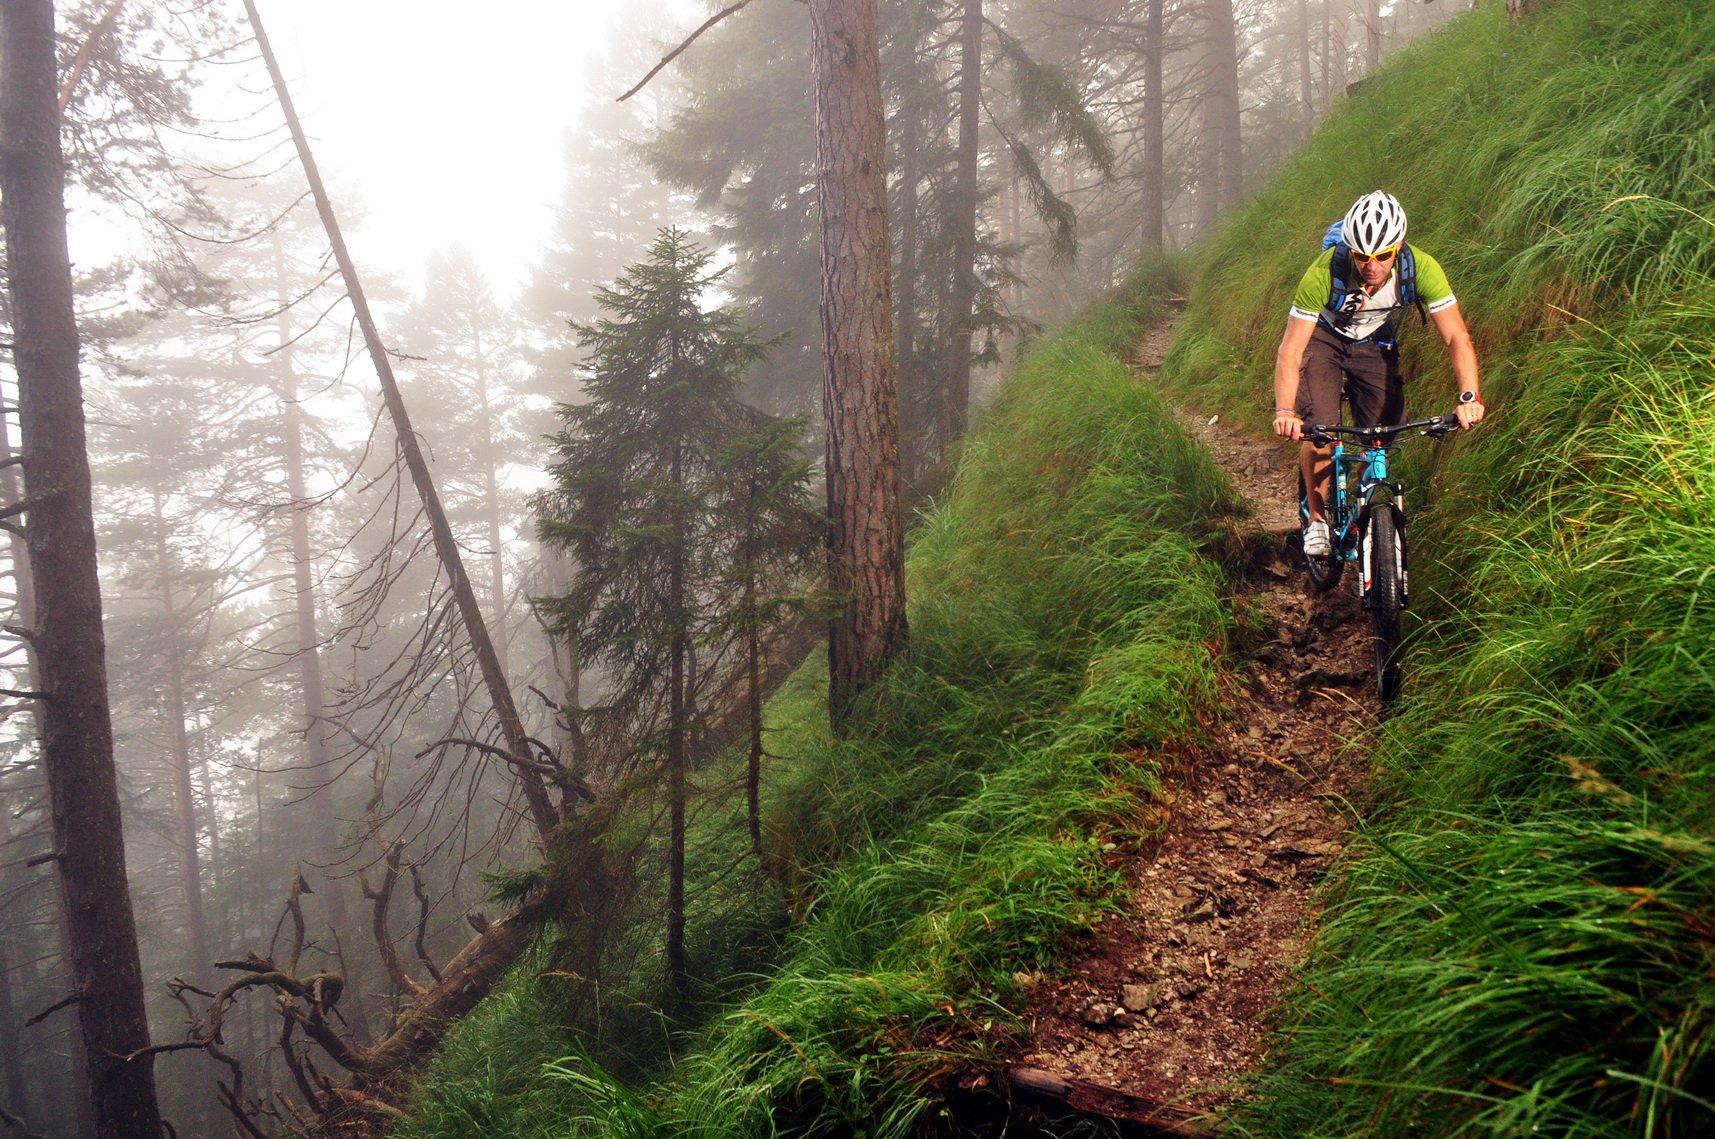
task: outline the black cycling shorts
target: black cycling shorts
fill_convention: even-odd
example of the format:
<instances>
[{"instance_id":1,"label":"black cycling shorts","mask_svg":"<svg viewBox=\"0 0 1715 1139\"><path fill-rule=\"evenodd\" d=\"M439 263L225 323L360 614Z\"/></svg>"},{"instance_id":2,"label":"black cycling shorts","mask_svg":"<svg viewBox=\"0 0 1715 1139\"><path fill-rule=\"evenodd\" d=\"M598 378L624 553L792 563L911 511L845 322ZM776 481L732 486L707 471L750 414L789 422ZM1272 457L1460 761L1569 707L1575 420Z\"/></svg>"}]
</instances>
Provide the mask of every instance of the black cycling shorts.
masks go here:
<instances>
[{"instance_id":1,"label":"black cycling shorts","mask_svg":"<svg viewBox=\"0 0 1715 1139\"><path fill-rule=\"evenodd\" d=\"M1302 362L1295 410L1306 424L1339 424L1341 396L1351 405L1353 426L1365 427L1398 422L1403 418L1404 396L1397 346L1384 346L1374 340L1352 341L1337 335L1318 323L1306 348Z\"/></svg>"}]
</instances>

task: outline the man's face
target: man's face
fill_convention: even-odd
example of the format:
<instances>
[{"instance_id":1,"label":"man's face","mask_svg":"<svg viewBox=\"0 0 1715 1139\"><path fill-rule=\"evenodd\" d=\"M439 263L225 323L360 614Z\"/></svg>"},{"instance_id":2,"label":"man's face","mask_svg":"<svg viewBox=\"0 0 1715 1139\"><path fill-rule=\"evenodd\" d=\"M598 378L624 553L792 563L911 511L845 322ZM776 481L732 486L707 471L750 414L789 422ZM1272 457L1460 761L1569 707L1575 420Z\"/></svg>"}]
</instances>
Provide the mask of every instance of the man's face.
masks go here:
<instances>
[{"instance_id":1,"label":"man's face","mask_svg":"<svg viewBox=\"0 0 1715 1139\"><path fill-rule=\"evenodd\" d=\"M1398 252L1398 246L1381 251L1367 260L1364 254L1353 251L1353 259L1364 285L1371 288L1378 287L1385 282L1393 268Z\"/></svg>"}]
</instances>

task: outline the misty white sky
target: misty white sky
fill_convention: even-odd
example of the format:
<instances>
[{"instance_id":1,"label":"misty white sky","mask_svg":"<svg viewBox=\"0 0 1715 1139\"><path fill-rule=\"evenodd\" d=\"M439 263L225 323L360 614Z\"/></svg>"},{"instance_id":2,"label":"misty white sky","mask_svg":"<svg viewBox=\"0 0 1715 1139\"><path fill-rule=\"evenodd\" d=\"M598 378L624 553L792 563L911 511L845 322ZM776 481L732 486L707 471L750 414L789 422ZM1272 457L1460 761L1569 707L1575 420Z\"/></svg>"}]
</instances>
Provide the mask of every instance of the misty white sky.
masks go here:
<instances>
[{"instance_id":1,"label":"misty white sky","mask_svg":"<svg viewBox=\"0 0 1715 1139\"><path fill-rule=\"evenodd\" d=\"M341 210L341 225L358 263L385 268L416 285L429 253L458 241L471 250L502 297L518 287L550 222L563 180L562 141L586 95L582 87L584 57L624 6L583 0L487 0L479 5L445 0L257 0L259 13L289 81L322 175L336 197L359 190L367 210L361 221ZM688 16L685 28L661 28L662 39L684 34L696 25Z\"/></svg>"}]
</instances>

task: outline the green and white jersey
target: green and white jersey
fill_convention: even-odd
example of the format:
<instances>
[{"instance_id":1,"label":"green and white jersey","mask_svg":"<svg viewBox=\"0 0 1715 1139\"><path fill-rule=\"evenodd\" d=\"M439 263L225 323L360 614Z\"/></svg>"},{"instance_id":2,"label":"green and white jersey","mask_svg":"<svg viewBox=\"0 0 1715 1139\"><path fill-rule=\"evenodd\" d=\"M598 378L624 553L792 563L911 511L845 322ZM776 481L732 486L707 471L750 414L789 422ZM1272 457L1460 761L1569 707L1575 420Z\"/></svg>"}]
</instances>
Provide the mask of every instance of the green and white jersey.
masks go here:
<instances>
[{"instance_id":1,"label":"green and white jersey","mask_svg":"<svg viewBox=\"0 0 1715 1139\"><path fill-rule=\"evenodd\" d=\"M1334 248L1323 251L1302 277L1294 296L1290 312L1291 318L1320 322L1331 331L1349 340L1363 340L1378 332L1402 306L1398 277L1398 261L1381 287L1373 294L1365 294L1361 288L1355 288L1347 301L1356 307L1345 313L1331 307L1332 279L1331 265ZM1421 249L1413 247L1417 296L1429 314L1433 314L1457 303L1445 272L1436 260ZM1355 283L1357 272L1355 266L1352 274Z\"/></svg>"}]
</instances>

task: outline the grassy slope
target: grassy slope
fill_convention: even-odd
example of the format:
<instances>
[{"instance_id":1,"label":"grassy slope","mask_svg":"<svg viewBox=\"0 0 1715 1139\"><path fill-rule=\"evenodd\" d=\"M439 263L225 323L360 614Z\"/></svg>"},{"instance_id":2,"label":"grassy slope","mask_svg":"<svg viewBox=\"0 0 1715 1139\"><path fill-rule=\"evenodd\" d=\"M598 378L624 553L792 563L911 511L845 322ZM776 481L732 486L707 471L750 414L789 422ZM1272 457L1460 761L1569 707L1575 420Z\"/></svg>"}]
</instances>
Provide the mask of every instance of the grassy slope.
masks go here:
<instances>
[{"instance_id":1,"label":"grassy slope","mask_svg":"<svg viewBox=\"0 0 1715 1139\"><path fill-rule=\"evenodd\" d=\"M845 742L826 737L819 679L809 669L773 705L768 810L771 859L793 869L794 919L771 941L755 934L781 921L780 903L758 875L739 885L712 874L693 922L693 960L713 989L749 994L733 1004L705 1006L700 1029L652 1015L651 962L605 994L604 1034L579 1037L559 1025L566 993L548 950L462 1027L423 1083L406 1136L908 1134L937 1109L936 1079L987 1048L1020 1002L1013 975L1051 964L1059 943L1111 903L1115 883L1103 850L1151 825L1148 748L1195 731L1212 698L1227 625L1222 574L1204 551L1229 531L1235 508L1226 482L1123 363L1160 293L1183 284L1169 267L1139 274L1070 329L1036 346L967 444L951 498L918 521L909 556L911 648L867 710L866 727ZM733 816L712 805L699 813L700 866L724 872L744 845Z\"/></svg>"},{"instance_id":2,"label":"grassy slope","mask_svg":"<svg viewBox=\"0 0 1715 1139\"><path fill-rule=\"evenodd\" d=\"M1245 1125L1258 1135L1715 1135L1715 581L1715 7L1662 0L1563 0L1527 32L1509 29L1495 4L1392 60L1228 229L1207 264L1167 370L1173 390L1260 426L1268 415L1272 356L1288 296L1326 221L1379 181L1407 204L1414 238L1446 264L1484 358L1491 420L1432 459L1420 443L1404 477L1418 494L1412 577L1420 624L1403 706L1375 747L1383 773L1366 855L1332 891L1317 961L1289 1017L1290 1038ZM1432 333L1414 328L1413 408L1441 411L1452 385Z\"/></svg>"}]
</instances>

